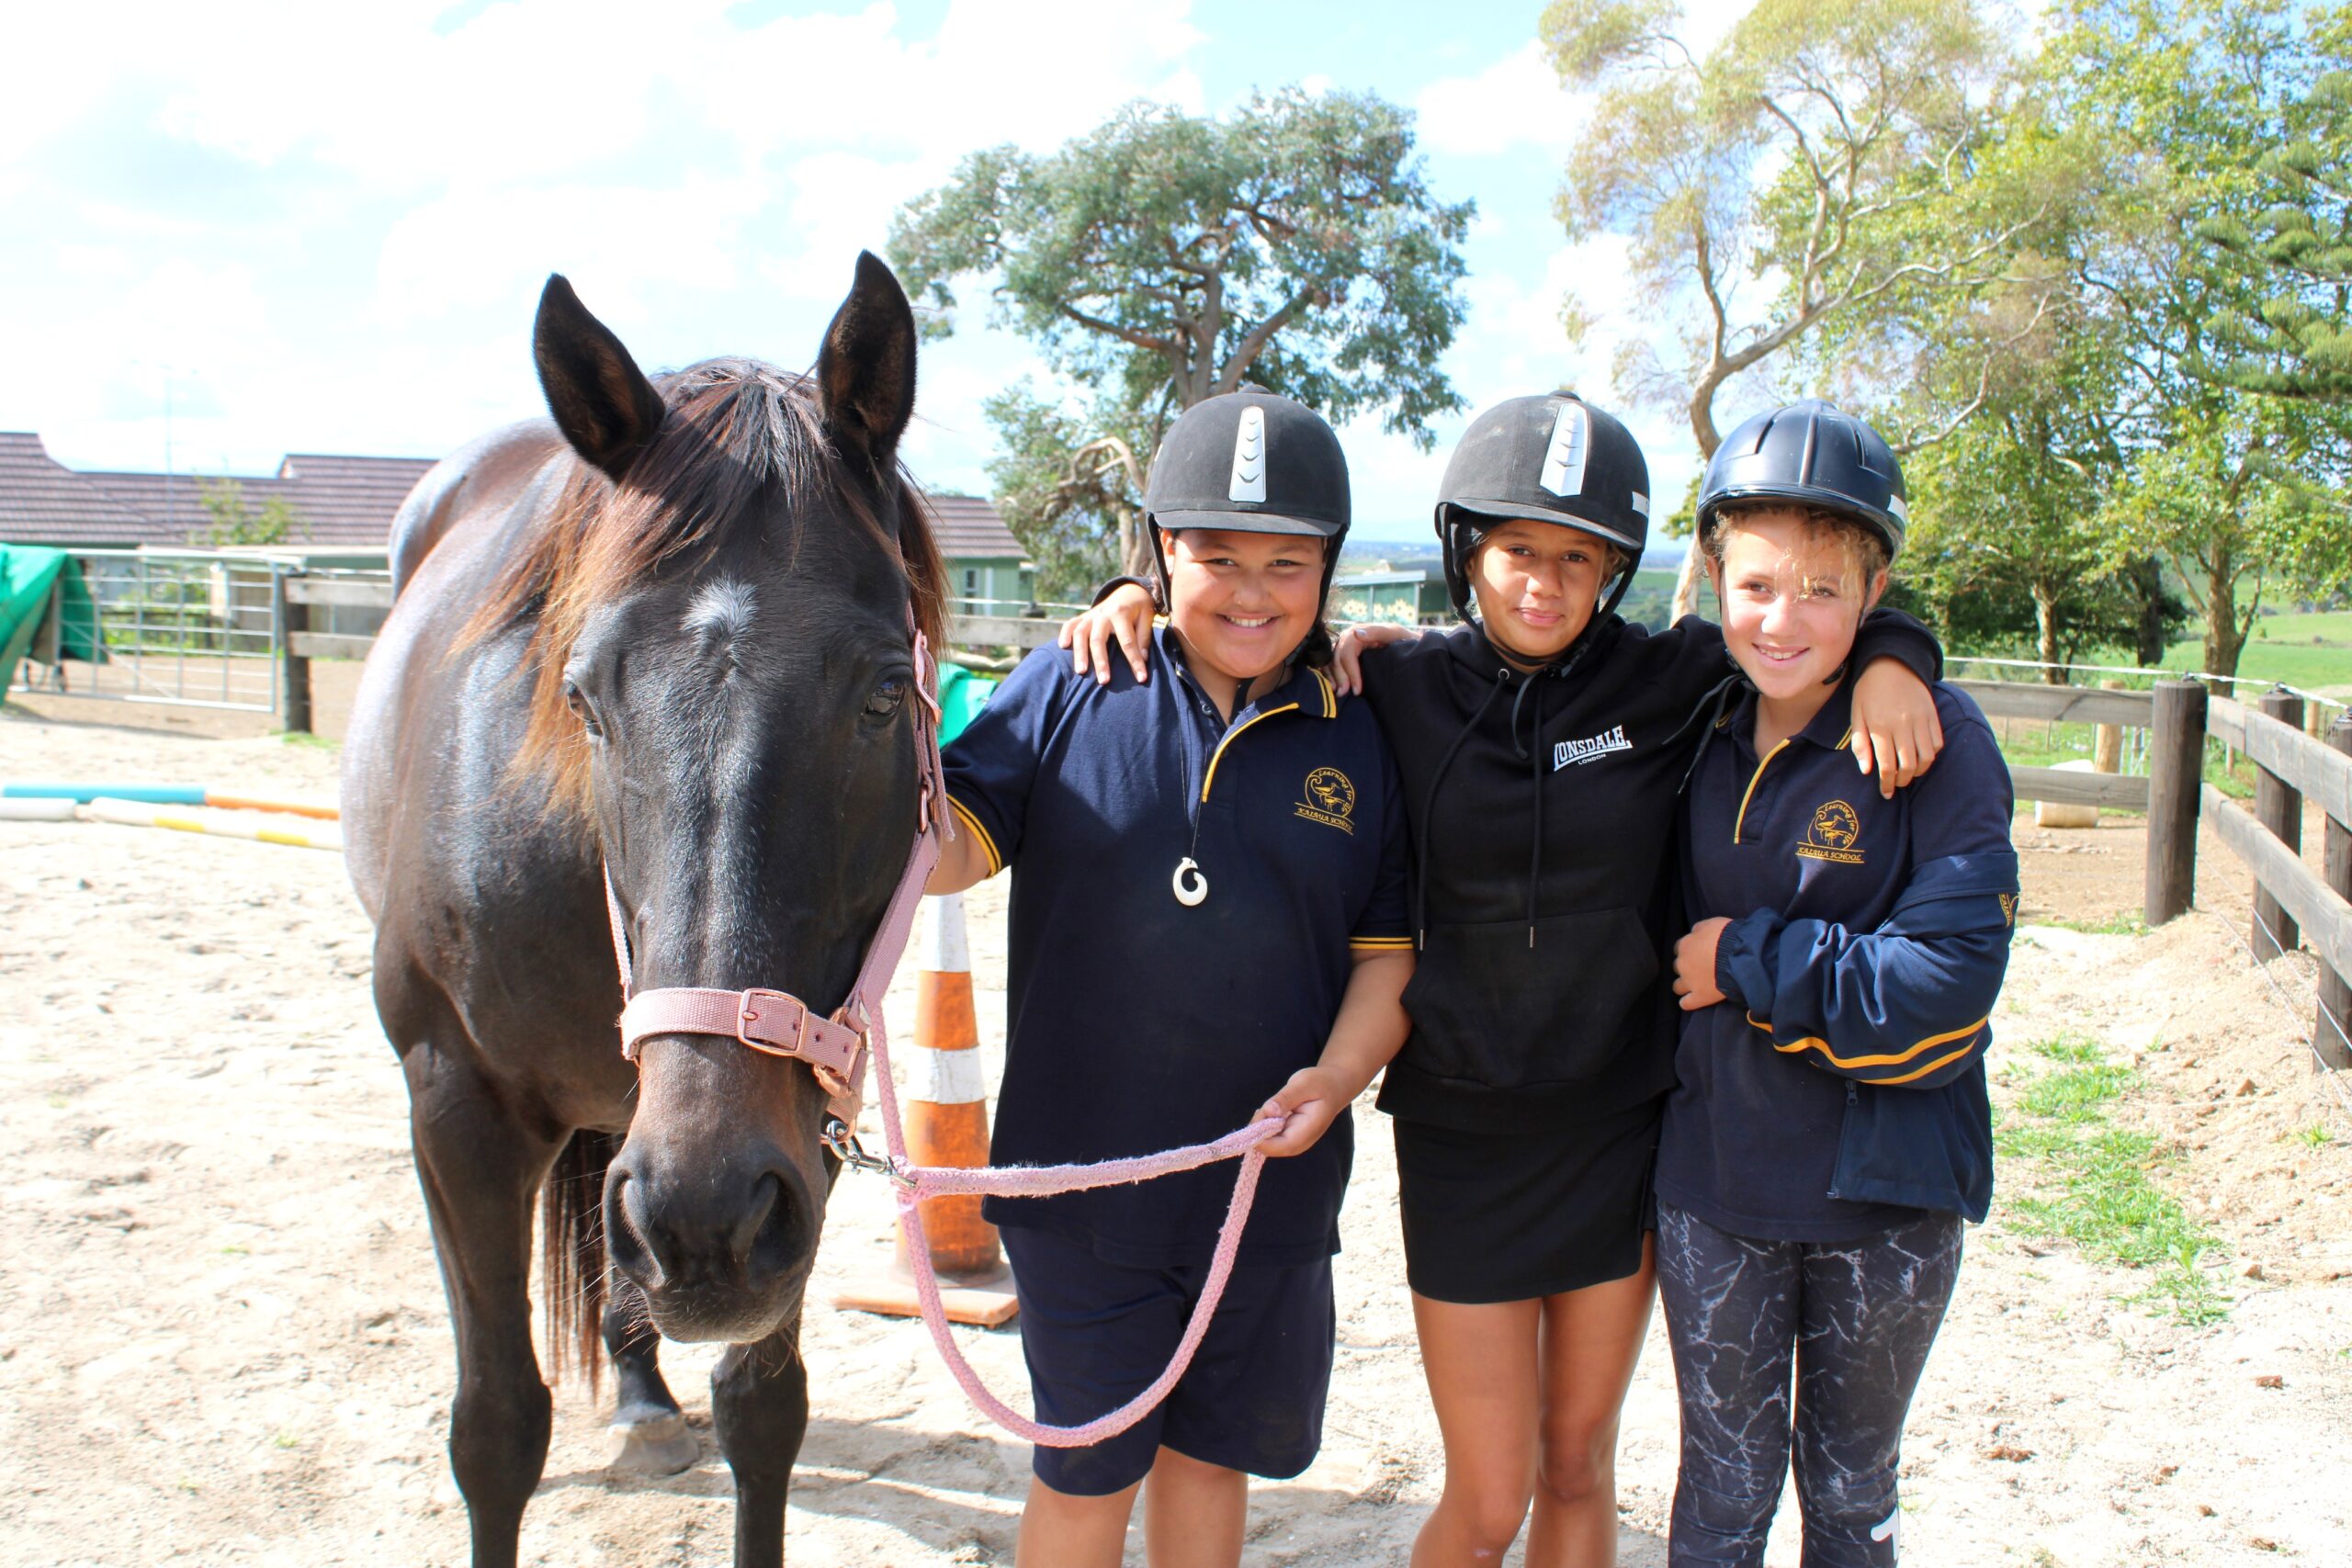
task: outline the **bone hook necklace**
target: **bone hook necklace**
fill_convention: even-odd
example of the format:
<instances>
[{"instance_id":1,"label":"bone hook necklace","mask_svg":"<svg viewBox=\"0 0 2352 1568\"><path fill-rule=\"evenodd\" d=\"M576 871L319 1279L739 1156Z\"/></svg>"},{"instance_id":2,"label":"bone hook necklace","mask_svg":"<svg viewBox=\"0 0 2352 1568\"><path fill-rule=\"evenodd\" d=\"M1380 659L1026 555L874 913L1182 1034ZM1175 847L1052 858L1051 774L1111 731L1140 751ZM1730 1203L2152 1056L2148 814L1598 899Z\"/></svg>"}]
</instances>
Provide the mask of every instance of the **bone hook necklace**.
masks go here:
<instances>
[{"instance_id":1,"label":"bone hook necklace","mask_svg":"<svg viewBox=\"0 0 2352 1568\"><path fill-rule=\"evenodd\" d=\"M1204 768L1202 787L1195 791L1191 782L1192 760L1188 755L1185 759L1186 797L1191 830L1187 852L1178 862L1170 879L1170 890L1177 902L1187 908L1198 908L1208 897L1208 882L1196 859L1202 815L1204 809L1206 775Z\"/></svg>"}]
</instances>

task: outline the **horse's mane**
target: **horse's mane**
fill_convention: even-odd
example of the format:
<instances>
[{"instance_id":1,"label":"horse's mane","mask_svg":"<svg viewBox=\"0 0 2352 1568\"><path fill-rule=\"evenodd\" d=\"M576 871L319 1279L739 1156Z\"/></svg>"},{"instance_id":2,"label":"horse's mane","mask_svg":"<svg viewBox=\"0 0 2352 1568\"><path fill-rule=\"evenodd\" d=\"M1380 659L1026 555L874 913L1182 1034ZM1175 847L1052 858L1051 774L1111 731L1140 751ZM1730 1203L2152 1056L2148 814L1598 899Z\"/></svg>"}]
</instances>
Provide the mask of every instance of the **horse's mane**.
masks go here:
<instances>
[{"instance_id":1,"label":"horse's mane","mask_svg":"<svg viewBox=\"0 0 2352 1568\"><path fill-rule=\"evenodd\" d=\"M906 571L915 622L935 651L944 646L945 570L922 494L902 468L891 472L900 528L895 545L824 430L812 380L751 359L713 358L654 379L669 412L657 436L628 468L626 486L565 450L568 473L455 642L459 649L521 620L532 625L522 669L531 684L526 726L513 766L547 776L551 807L582 817L589 800L588 753L564 696L563 670L588 616L672 558L713 544L720 528L755 507L767 487L778 485L794 511L835 501L880 549L896 550Z\"/></svg>"}]
</instances>

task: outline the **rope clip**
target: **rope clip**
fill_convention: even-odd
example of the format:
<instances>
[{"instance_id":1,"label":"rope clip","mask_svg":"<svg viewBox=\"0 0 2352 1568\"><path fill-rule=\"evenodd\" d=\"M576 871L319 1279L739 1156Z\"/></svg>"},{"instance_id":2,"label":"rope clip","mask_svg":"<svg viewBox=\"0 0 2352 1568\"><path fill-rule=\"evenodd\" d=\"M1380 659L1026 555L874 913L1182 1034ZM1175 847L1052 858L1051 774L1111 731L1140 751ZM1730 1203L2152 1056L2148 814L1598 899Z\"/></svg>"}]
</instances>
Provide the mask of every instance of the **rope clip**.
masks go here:
<instances>
[{"instance_id":1,"label":"rope clip","mask_svg":"<svg viewBox=\"0 0 2352 1568\"><path fill-rule=\"evenodd\" d=\"M915 1185L912 1179L887 1156L871 1154L865 1149L854 1131L838 1116L828 1116L820 1132L820 1141L847 1168L881 1174L903 1190L911 1190Z\"/></svg>"}]
</instances>

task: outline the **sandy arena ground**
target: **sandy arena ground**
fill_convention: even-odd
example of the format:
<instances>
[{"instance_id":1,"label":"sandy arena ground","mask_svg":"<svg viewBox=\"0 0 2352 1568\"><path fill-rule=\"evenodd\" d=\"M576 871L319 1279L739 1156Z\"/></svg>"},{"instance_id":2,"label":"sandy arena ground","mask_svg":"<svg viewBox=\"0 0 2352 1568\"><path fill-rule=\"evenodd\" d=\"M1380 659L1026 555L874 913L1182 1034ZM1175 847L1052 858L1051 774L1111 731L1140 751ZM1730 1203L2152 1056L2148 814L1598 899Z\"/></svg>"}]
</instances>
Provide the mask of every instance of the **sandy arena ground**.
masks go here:
<instances>
[{"instance_id":1,"label":"sandy arena ground","mask_svg":"<svg viewBox=\"0 0 2352 1568\"><path fill-rule=\"evenodd\" d=\"M465 1517L442 1456L454 1368L447 1316L406 1150L403 1094L368 1001L368 931L333 855L126 827L0 822L0 1430L16 1478L0 1495L0 1564L449 1563L465 1560ZM2230 1247L2216 1267L2235 1303L2225 1322L2191 1330L2126 1301L2145 1280L1993 1223L1982 1229L1908 1428L1905 1538L1917 1562L2097 1565L2352 1562L2352 1115L2308 1070L2309 957L2274 966L2290 1011L2245 961L2243 874L2209 835L2199 912L2149 936L2089 934L2038 921L2098 924L2137 903L2140 832L2115 819L2095 833L2019 832L2029 860L2027 910L2000 1027L2009 1046L2071 1029L2146 1076L2116 1119L2155 1131L2184 1156L2164 1177ZM816 1310L807 1329L816 1412L793 1496L788 1552L797 1565L1009 1562L1027 1455L967 1408L914 1324ZM1340 1262L1341 1341L1324 1456L1306 1476L1254 1493L1252 1564L1401 1562L1442 1472L1402 1287L1385 1128L1360 1105L1361 1153ZM524 1534L528 1562L721 1565L729 1558L729 1481L707 1435L707 1348L672 1347L666 1365L704 1437L704 1461L660 1483L614 1477L601 1415L582 1388L559 1391L553 1454ZM335 760L324 748L36 719L0 715L0 778L147 779L331 795ZM1655 1328L1629 1404L1620 1462L1623 1562L1660 1564L1674 1470L1671 1365ZM888 1200L877 1180L850 1177L834 1201L813 1297L888 1261ZM984 1044L1001 1051L1002 886L970 899ZM1016 1335L962 1331L972 1358L1001 1389L1020 1388ZM1796 1562L1785 1527L1770 1561Z\"/></svg>"}]
</instances>

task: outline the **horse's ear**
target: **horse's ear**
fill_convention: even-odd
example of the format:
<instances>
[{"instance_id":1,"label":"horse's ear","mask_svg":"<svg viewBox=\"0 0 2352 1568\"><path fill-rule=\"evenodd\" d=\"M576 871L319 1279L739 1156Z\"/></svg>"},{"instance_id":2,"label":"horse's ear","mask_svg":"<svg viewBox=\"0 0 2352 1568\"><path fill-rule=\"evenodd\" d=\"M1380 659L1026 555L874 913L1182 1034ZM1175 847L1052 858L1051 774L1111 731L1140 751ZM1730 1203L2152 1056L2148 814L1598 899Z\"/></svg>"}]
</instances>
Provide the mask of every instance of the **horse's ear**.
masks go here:
<instances>
[{"instance_id":1,"label":"horse's ear","mask_svg":"<svg viewBox=\"0 0 2352 1568\"><path fill-rule=\"evenodd\" d=\"M662 400L616 335L585 309L564 276L551 274L542 293L535 325L534 354L542 389L556 424L578 455L617 481L633 458L657 434L666 414Z\"/></svg>"},{"instance_id":2,"label":"horse's ear","mask_svg":"<svg viewBox=\"0 0 2352 1568\"><path fill-rule=\"evenodd\" d=\"M824 419L839 442L864 456L878 474L888 472L913 409L916 372L916 327L906 295L888 266L869 252L860 252L854 286L828 328L818 363L817 378Z\"/></svg>"}]
</instances>

